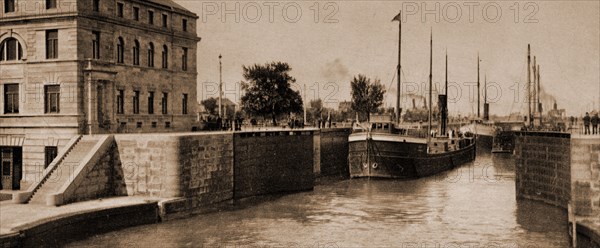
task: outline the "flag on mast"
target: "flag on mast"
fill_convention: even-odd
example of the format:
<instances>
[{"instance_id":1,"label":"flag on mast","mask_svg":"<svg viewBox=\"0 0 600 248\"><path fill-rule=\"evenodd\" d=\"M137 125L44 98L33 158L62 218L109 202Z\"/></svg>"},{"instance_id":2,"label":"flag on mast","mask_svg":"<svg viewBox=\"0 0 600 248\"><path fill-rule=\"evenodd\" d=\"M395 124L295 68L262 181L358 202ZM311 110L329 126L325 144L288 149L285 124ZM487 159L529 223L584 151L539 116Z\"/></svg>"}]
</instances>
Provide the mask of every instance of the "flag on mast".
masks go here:
<instances>
[{"instance_id":1,"label":"flag on mast","mask_svg":"<svg viewBox=\"0 0 600 248\"><path fill-rule=\"evenodd\" d=\"M401 14L402 12L401 11L390 21L394 22L392 21L397 21L401 22L402 18L401 20Z\"/></svg>"}]
</instances>

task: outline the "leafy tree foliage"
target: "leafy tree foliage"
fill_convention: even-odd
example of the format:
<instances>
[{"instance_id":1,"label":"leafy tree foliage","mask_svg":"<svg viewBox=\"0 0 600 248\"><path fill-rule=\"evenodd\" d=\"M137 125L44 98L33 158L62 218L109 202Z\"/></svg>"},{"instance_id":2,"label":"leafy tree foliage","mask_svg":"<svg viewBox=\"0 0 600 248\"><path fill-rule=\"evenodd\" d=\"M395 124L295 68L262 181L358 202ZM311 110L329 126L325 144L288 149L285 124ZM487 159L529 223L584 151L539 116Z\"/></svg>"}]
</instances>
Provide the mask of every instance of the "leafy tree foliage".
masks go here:
<instances>
[{"instance_id":1,"label":"leafy tree foliage","mask_svg":"<svg viewBox=\"0 0 600 248\"><path fill-rule=\"evenodd\" d=\"M209 114L212 115L217 115L218 113L218 100L212 97L201 101L201 103Z\"/></svg>"},{"instance_id":2,"label":"leafy tree foliage","mask_svg":"<svg viewBox=\"0 0 600 248\"><path fill-rule=\"evenodd\" d=\"M311 100L309 104L310 108L307 111L307 115L308 121L312 123L316 123L319 118L322 118L323 110L323 104L321 99L314 99L316 100Z\"/></svg>"},{"instance_id":3,"label":"leafy tree foliage","mask_svg":"<svg viewBox=\"0 0 600 248\"><path fill-rule=\"evenodd\" d=\"M264 65L243 66L243 76L248 82L242 82L242 88L245 92L241 99L242 108L245 113L254 116L262 116L266 119L270 115L273 125L277 125L276 117L291 113L302 113L302 99L299 92L291 89L291 84L296 80L288 73L292 70L287 63L281 62L272 62Z\"/></svg>"},{"instance_id":4,"label":"leafy tree foliage","mask_svg":"<svg viewBox=\"0 0 600 248\"><path fill-rule=\"evenodd\" d=\"M371 82L371 79L366 77L365 75L360 74L352 79L351 83L352 97L352 109L361 115L364 121L365 115L368 122L370 119L370 113L376 113L383 102L383 97L385 93L385 90L378 79Z\"/></svg>"}]
</instances>

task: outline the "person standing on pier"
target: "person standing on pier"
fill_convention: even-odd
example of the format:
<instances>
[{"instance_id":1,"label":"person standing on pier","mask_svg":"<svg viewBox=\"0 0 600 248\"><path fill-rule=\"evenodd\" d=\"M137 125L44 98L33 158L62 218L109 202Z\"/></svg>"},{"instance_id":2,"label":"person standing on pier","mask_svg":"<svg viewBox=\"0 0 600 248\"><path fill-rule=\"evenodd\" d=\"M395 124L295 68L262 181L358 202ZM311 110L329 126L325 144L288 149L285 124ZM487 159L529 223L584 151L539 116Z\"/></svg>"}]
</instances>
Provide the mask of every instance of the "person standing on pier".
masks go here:
<instances>
[{"instance_id":1,"label":"person standing on pier","mask_svg":"<svg viewBox=\"0 0 600 248\"><path fill-rule=\"evenodd\" d=\"M598 125L600 121L598 114L597 112L591 119L592 129L592 134L598 134Z\"/></svg>"},{"instance_id":2,"label":"person standing on pier","mask_svg":"<svg viewBox=\"0 0 600 248\"><path fill-rule=\"evenodd\" d=\"M588 112L586 112L584 119L583 117L584 127L584 134L590 134L590 128L589 130L590 122L591 120Z\"/></svg>"}]
</instances>

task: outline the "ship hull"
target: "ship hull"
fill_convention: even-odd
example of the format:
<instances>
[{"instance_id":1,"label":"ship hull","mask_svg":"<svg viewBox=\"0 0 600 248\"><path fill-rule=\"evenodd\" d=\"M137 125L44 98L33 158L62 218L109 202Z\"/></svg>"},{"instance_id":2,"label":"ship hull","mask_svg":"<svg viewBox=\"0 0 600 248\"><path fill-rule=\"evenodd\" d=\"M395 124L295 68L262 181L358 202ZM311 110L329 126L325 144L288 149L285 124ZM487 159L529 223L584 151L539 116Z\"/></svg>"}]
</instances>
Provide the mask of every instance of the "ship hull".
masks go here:
<instances>
[{"instance_id":1,"label":"ship hull","mask_svg":"<svg viewBox=\"0 0 600 248\"><path fill-rule=\"evenodd\" d=\"M354 178L361 177L391 178L398 179L412 179L430 176L458 167L475 159L476 151L475 144L466 144L463 148L453 151L434 154L427 154L426 150L428 146L424 143L416 142L410 140L376 139L371 139L367 142L366 138L350 140L349 145L349 166L350 176ZM471 142L466 140L460 142Z\"/></svg>"},{"instance_id":2,"label":"ship hull","mask_svg":"<svg viewBox=\"0 0 600 248\"><path fill-rule=\"evenodd\" d=\"M464 133L469 132L476 134L477 138L477 147L479 151L486 151L488 152L492 150L493 145L493 141L495 133L494 126L491 124L472 123L462 127L461 126L460 131Z\"/></svg>"},{"instance_id":3,"label":"ship hull","mask_svg":"<svg viewBox=\"0 0 600 248\"><path fill-rule=\"evenodd\" d=\"M512 153L514 149L516 136L515 135L515 131L501 131L494 137L494 141L492 151L492 153Z\"/></svg>"},{"instance_id":4,"label":"ship hull","mask_svg":"<svg viewBox=\"0 0 600 248\"><path fill-rule=\"evenodd\" d=\"M477 147L479 151L487 151L487 152L491 151L493 146L494 137L493 135L485 134L477 134L476 138L477 140Z\"/></svg>"}]
</instances>

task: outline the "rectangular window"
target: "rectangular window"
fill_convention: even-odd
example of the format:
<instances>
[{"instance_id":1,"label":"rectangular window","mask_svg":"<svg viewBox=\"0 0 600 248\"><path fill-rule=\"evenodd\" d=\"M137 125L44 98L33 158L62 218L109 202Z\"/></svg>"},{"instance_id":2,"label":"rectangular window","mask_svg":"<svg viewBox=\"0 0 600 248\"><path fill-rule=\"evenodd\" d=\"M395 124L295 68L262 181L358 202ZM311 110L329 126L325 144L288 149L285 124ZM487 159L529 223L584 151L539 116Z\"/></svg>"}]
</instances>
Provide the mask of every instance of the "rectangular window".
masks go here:
<instances>
[{"instance_id":1,"label":"rectangular window","mask_svg":"<svg viewBox=\"0 0 600 248\"><path fill-rule=\"evenodd\" d=\"M139 103L140 91L134 91L133 102L133 113L135 114L139 114Z\"/></svg>"},{"instance_id":2,"label":"rectangular window","mask_svg":"<svg viewBox=\"0 0 600 248\"><path fill-rule=\"evenodd\" d=\"M46 146L45 149L45 167L43 168L47 168L52 162L56 157L58 153L58 150L56 146Z\"/></svg>"},{"instance_id":3,"label":"rectangular window","mask_svg":"<svg viewBox=\"0 0 600 248\"><path fill-rule=\"evenodd\" d=\"M93 11L98 12L99 12L100 6L100 0L93 0Z\"/></svg>"},{"instance_id":4,"label":"rectangular window","mask_svg":"<svg viewBox=\"0 0 600 248\"><path fill-rule=\"evenodd\" d=\"M59 113L60 109L60 86L58 85L46 85L45 87L44 85L45 95L45 113Z\"/></svg>"},{"instance_id":5,"label":"rectangular window","mask_svg":"<svg viewBox=\"0 0 600 248\"><path fill-rule=\"evenodd\" d=\"M56 30L47 30L46 33L46 58L49 59L54 59L58 58L58 31Z\"/></svg>"},{"instance_id":6,"label":"rectangular window","mask_svg":"<svg viewBox=\"0 0 600 248\"><path fill-rule=\"evenodd\" d=\"M154 23L154 12L150 10L148 12L148 23L151 25L155 24Z\"/></svg>"},{"instance_id":7,"label":"rectangular window","mask_svg":"<svg viewBox=\"0 0 600 248\"><path fill-rule=\"evenodd\" d=\"M46 0L46 9L52 9L57 7L57 1L55 0Z\"/></svg>"},{"instance_id":8,"label":"rectangular window","mask_svg":"<svg viewBox=\"0 0 600 248\"><path fill-rule=\"evenodd\" d=\"M147 60L148 64L148 67L153 67L154 65L154 47L152 43L149 44L148 52L148 56Z\"/></svg>"},{"instance_id":9,"label":"rectangular window","mask_svg":"<svg viewBox=\"0 0 600 248\"><path fill-rule=\"evenodd\" d=\"M149 93L148 91L148 114L154 114L154 92L150 91Z\"/></svg>"},{"instance_id":10,"label":"rectangular window","mask_svg":"<svg viewBox=\"0 0 600 248\"><path fill-rule=\"evenodd\" d=\"M3 160L2 163L2 175L5 176L10 176L11 174L11 161L7 161ZM3 153L3 156L10 157L8 156L12 156L12 154L8 153L8 155L4 155Z\"/></svg>"},{"instance_id":11,"label":"rectangular window","mask_svg":"<svg viewBox=\"0 0 600 248\"><path fill-rule=\"evenodd\" d=\"M168 93L164 92L163 91L162 101L161 99L162 114L166 115L167 113L168 115Z\"/></svg>"},{"instance_id":12,"label":"rectangular window","mask_svg":"<svg viewBox=\"0 0 600 248\"><path fill-rule=\"evenodd\" d=\"M166 46L163 47L162 56L162 68L167 69L168 67L168 51Z\"/></svg>"},{"instance_id":13,"label":"rectangular window","mask_svg":"<svg viewBox=\"0 0 600 248\"><path fill-rule=\"evenodd\" d=\"M19 113L19 85L17 84L5 84L4 87L4 113Z\"/></svg>"},{"instance_id":14,"label":"rectangular window","mask_svg":"<svg viewBox=\"0 0 600 248\"><path fill-rule=\"evenodd\" d=\"M96 31L92 31L93 37L92 43L93 55L93 59L100 59L100 32Z\"/></svg>"},{"instance_id":15,"label":"rectangular window","mask_svg":"<svg viewBox=\"0 0 600 248\"><path fill-rule=\"evenodd\" d=\"M133 48L133 64L135 65L139 65L140 48L139 45L136 39L135 43L136 43Z\"/></svg>"},{"instance_id":16,"label":"rectangular window","mask_svg":"<svg viewBox=\"0 0 600 248\"><path fill-rule=\"evenodd\" d=\"M183 94L182 97L182 114L188 114L188 94Z\"/></svg>"},{"instance_id":17,"label":"rectangular window","mask_svg":"<svg viewBox=\"0 0 600 248\"><path fill-rule=\"evenodd\" d=\"M188 53L188 48L183 48L182 51L182 69L183 71L187 71L187 67Z\"/></svg>"},{"instance_id":18,"label":"rectangular window","mask_svg":"<svg viewBox=\"0 0 600 248\"><path fill-rule=\"evenodd\" d=\"M135 21L139 21L139 8L137 7L133 7L133 18Z\"/></svg>"},{"instance_id":19,"label":"rectangular window","mask_svg":"<svg viewBox=\"0 0 600 248\"><path fill-rule=\"evenodd\" d=\"M167 27L168 23L168 18L167 20L168 16L166 14L162 14L162 25L165 29Z\"/></svg>"},{"instance_id":20,"label":"rectangular window","mask_svg":"<svg viewBox=\"0 0 600 248\"><path fill-rule=\"evenodd\" d=\"M152 122L151 125L152 128L156 128L157 126L157 122Z\"/></svg>"},{"instance_id":21,"label":"rectangular window","mask_svg":"<svg viewBox=\"0 0 600 248\"><path fill-rule=\"evenodd\" d=\"M117 63L124 63L124 43L122 39L122 38L119 37L119 40L117 42Z\"/></svg>"},{"instance_id":22,"label":"rectangular window","mask_svg":"<svg viewBox=\"0 0 600 248\"><path fill-rule=\"evenodd\" d=\"M124 90L118 90L117 101L117 114L124 114Z\"/></svg>"},{"instance_id":23,"label":"rectangular window","mask_svg":"<svg viewBox=\"0 0 600 248\"><path fill-rule=\"evenodd\" d=\"M136 124L136 128L142 128L142 122L137 122Z\"/></svg>"},{"instance_id":24,"label":"rectangular window","mask_svg":"<svg viewBox=\"0 0 600 248\"><path fill-rule=\"evenodd\" d=\"M117 3L117 16L122 18L124 15L124 4L122 3Z\"/></svg>"},{"instance_id":25,"label":"rectangular window","mask_svg":"<svg viewBox=\"0 0 600 248\"><path fill-rule=\"evenodd\" d=\"M15 0L5 0L4 3L4 11L5 13L14 12L15 10Z\"/></svg>"},{"instance_id":26,"label":"rectangular window","mask_svg":"<svg viewBox=\"0 0 600 248\"><path fill-rule=\"evenodd\" d=\"M170 128L171 126L171 122L165 122L165 128Z\"/></svg>"},{"instance_id":27,"label":"rectangular window","mask_svg":"<svg viewBox=\"0 0 600 248\"><path fill-rule=\"evenodd\" d=\"M182 19L182 29L183 31L187 31L187 19Z\"/></svg>"}]
</instances>

